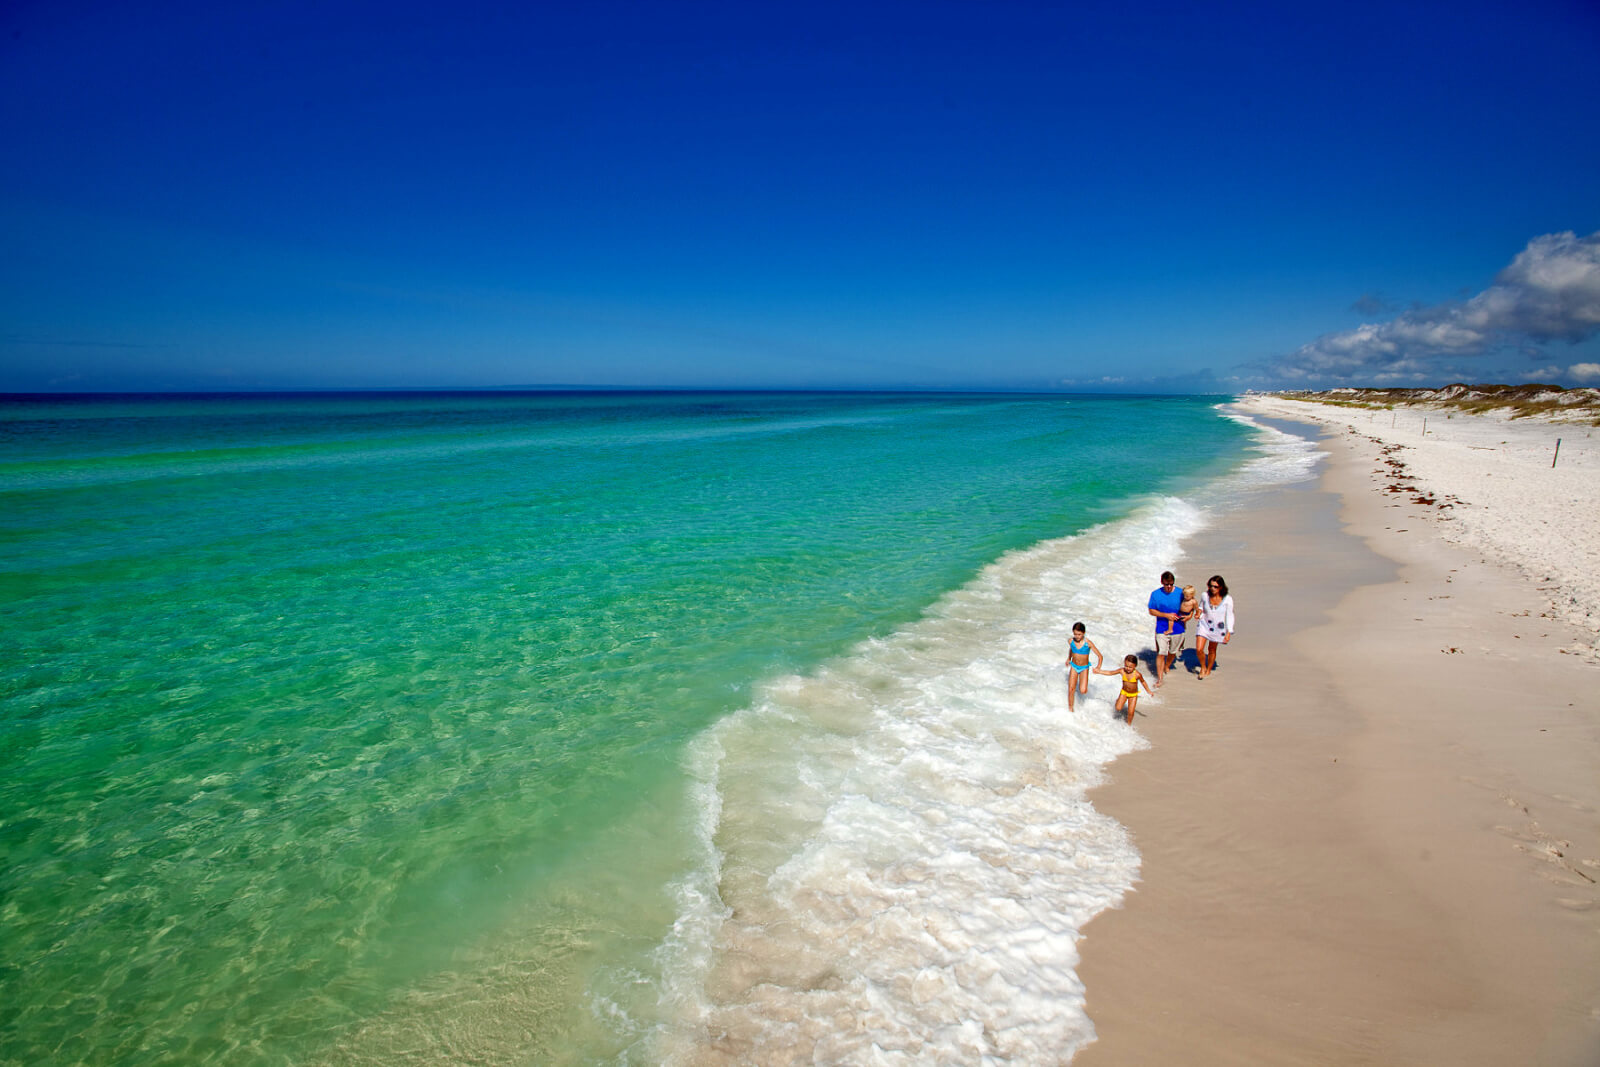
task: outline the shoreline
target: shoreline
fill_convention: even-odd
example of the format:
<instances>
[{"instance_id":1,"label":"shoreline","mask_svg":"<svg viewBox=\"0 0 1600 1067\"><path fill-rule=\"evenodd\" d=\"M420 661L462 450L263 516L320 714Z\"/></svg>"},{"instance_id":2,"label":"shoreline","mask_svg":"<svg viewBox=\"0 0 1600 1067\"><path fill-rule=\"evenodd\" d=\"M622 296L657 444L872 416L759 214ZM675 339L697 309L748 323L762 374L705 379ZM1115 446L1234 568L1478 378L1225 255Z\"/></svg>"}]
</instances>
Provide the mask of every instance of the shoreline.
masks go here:
<instances>
[{"instance_id":1,"label":"shoreline","mask_svg":"<svg viewBox=\"0 0 1600 1067\"><path fill-rule=\"evenodd\" d=\"M1428 503L1424 516L1435 520L1440 537L1520 572L1524 580L1543 586L1549 615L1563 620L1577 632L1565 651L1600 662L1600 537L1593 529L1592 517L1600 512L1600 446L1593 425L1452 411L1432 405L1400 405L1380 411L1272 397L1251 397L1235 406L1259 416L1291 419L1320 426L1359 446L1362 462L1373 462L1371 487L1385 495L1385 503Z\"/></svg>"},{"instance_id":2,"label":"shoreline","mask_svg":"<svg viewBox=\"0 0 1600 1067\"><path fill-rule=\"evenodd\" d=\"M1437 531L1438 506L1384 492L1370 481L1383 444L1349 431L1321 437L1328 458L1318 480L1272 491L1186 544L1180 580L1222 572L1239 602L1239 640L1223 648L1215 676L1201 683L1180 666L1140 727L1152 746L1117 760L1092 802L1129 828L1142 855L1141 881L1119 907L1099 914L1085 930L1080 971L1098 1038L1074 1059L1079 1064L1432 1062L1586 1064L1600 1060L1600 717L1587 695L1597 678L1592 659L1567 652L1588 637L1563 619L1543 617L1547 592L1471 544L1449 542ZM1293 414L1250 406L1252 417Z\"/></svg>"}]
</instances>

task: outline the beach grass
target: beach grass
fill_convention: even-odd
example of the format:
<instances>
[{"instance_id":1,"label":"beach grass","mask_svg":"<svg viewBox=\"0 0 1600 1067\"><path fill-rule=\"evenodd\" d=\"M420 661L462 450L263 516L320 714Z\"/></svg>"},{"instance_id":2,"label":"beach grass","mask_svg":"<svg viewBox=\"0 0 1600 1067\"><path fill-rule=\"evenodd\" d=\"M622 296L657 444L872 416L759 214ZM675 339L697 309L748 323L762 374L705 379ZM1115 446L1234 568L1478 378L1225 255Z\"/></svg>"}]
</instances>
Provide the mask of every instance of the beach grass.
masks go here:
<instances>
[{"instance_id":1,"label":"beach grass","mask_svg":"<svg viewBox=\"0 0 1600 1067\"><path fill-rule=\"evenodd\" d=\"M1510 419L1538 419L1600 426L1600 390L1589 388L1567 389L1557 385L1532 383L1518 385L1454 383L1439 389L1393 388L1346 388L1318 391L1279 391L1271 394L1282 398L1347 408L1387 410L1400 406L1417 406L1435 410L1473 414L1498 414Z\"/></svg>"}]
</instances>

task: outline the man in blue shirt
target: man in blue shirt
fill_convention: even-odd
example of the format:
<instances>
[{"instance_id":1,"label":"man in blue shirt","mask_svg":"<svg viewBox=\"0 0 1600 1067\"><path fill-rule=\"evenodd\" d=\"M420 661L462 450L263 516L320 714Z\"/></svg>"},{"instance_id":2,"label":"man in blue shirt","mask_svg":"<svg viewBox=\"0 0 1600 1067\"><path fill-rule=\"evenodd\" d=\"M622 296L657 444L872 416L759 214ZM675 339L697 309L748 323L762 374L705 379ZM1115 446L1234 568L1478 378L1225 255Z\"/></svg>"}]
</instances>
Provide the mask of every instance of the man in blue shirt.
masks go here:
<instances>
[{"instance_id":1,"label":"man in blue shirt","mask_svg":"<svg viewBox=\"0 0 1600 1067\"><path fill-rule=\"evenodd\" d=\"M1166 571L1161 574L1161 587L1151 593L1148 603L1149 614L1155 618L1156 671L1158 688L1164 681L1165 674L1173 665L1184 644L1185 628L1179 614L1183 595L1176 587L1176 580L1172 572Z\"/></svg>"}]
</instances>

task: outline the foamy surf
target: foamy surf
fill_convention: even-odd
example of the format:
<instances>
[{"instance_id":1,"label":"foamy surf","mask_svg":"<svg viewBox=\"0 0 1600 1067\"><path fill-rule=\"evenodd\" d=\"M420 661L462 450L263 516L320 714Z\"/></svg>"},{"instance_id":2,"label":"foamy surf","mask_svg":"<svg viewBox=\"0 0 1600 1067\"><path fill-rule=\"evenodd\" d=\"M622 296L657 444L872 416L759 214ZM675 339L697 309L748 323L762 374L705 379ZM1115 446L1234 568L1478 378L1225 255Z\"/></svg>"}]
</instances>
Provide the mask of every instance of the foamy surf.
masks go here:
<instances>
[{"instance_id":1,"label":"foamy surf","mask_svg":"<svg viewBox=\"0 0 1600 1067\"><path fill-rule=\"evenodd\" d=\"M1112 709L1116 680L1092 675L1091 692L1069 713L1063 660L1072 622L1082 620L1110 666L1149 645L1145 600L1159 570L1178 562L1182 541L1206 525L1208 512L1252 489L1304 478L1317 461L1313 446L1263 427L1255 458L1202 493L1208 510L1174 498L1151 502L1127 518L1004 556L937 604L923 619L813 672L771 681L751 705L708 729L689 757L701 816L702 863L677 886L680 919L658 954L666 1021L643 1032L629 1059L680 1064L809 1062L849 1064L1063 1062L1095 1037L1077 970L1077 942L1091 917L1118 903L1138 878L1139 856L1124 827L1094 809L1086 797L1111 760L1146 744ZM1160 698L1140 704L1146 714L1162 714Z\"/></svg>"},{"instance_id":2,"label":"foamy surf","mask_svg":"<svg viewBox=\"0 0 1600 1067\"><path fill-rule=\"evenodd\" d=\"M653 1053L668 1062L964 1062L1064 1057L1093 1037L1075 970L1080 929L1093 915L1117 902L1136 877L1138 856L1123 828L1091 807L1085 797L1108 761L1143 744L1136 731L1112 717L1110 679L1101 678L1071 715L1061 660L1072 621L1082 617L1109 660L1144 646L1151 560L1175 560L1179 539L1199 528L1200 514L1192 505L1167 500L1125 520L1004 557L937 605L923 620L805 677L778 679L748 708L711 728L694 750L695 772L709 791L705 868L681 887L684 911L663 961L676 1018L657 1037Z\"/></svg>"}]
</instances>

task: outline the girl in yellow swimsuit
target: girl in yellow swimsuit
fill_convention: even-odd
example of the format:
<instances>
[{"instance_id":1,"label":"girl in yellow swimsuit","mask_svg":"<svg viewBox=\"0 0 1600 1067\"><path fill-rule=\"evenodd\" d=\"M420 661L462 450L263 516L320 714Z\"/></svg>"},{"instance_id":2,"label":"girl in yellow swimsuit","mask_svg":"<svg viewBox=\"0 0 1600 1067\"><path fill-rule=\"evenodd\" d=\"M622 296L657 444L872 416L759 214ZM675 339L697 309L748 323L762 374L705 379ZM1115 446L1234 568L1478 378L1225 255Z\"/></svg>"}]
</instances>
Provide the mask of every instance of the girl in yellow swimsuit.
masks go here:
<instances>
[{"instance_id":1,"label":"girl in yellow swimsuit","mask_svg":"<svg viewBox=\"0 0 1600 1067\"><path fill-rule=\"evenodd\" d=\"M1120 670L1095 668L1096 674L1121 676L1121 690L1116 700L1115 710L1126 713L1126 722L1131 725L1139 696L1139 686L1143 686L1146 693L1154 695L1137 666L1138 661L1135 655L1130 654L1124 657L1124 667Z\"/></svg>"}]
</instances>

